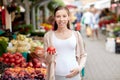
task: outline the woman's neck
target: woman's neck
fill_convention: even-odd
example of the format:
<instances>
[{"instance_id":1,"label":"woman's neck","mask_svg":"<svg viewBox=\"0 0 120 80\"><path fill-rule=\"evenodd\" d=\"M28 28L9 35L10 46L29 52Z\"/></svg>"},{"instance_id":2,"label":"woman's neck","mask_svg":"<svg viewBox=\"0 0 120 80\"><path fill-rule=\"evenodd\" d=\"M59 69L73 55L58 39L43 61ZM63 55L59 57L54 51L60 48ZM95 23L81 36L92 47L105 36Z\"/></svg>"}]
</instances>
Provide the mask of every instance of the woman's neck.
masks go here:
<instances>
[{"instance_id":1,"label":"woman's neck","mask_svg":"<svg viewBox=\"0 0 120 80\"><path fill-rule=\"evenodd\" d=\"M63 33L69 30L67 27L62 27L64 28L59 28L58 27L57 32L62 32Z\"/></svg>"}]
</instances>

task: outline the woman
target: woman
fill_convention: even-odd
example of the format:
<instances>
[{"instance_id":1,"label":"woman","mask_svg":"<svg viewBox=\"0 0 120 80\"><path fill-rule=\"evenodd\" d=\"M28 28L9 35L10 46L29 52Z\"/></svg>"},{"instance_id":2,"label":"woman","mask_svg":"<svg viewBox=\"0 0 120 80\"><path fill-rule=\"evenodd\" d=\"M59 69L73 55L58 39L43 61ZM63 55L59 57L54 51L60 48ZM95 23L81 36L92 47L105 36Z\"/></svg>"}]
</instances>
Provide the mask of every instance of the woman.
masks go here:
<instances>
[{"instance_id":1,"label":"woman","mask_svg":"<svg viewBox=\"0 0 120 80\"><path fill-rule=\"evenodd\" d=\"M56 50L56 51L55 55L48 54L47 52L45 53L45 57L47 62L48 67L47 68L48 72L47 73L47 79L45 80L81 80L80 74L79 73L85 65L86 59L86 53L85 53L83 41L81 36L79 32L71 30L70 29L69 21L70 19L70 13L67 7L60 6L56 8L54 12L54 19L55 21L54 26L54 30L47 32L44 37L44 44L45 50L47 50L47 48L51 46L55 48Z\"/></svg>"}]
</instances>

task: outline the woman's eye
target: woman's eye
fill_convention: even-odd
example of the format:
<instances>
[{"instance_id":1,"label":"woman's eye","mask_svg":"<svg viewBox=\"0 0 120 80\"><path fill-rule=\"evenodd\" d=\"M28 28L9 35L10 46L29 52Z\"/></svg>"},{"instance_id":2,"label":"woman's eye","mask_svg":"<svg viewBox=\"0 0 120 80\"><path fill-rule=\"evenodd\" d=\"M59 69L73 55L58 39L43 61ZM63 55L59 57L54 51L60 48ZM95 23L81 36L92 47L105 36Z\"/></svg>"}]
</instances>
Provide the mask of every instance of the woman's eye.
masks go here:
<instances>
[{"instance_id":1,"label":"woman's eye","mask_svg":"<svg viewBox=\"0 0 120 80\"><path fill-rule=\"evenodd\" d=\"M67 17L65 14L63 17Z\"/></svg>"},{"instance_id":2,"label":"woman's eye","mask_svg":"<svg viewBox=\"0 0 120 80\"><path fill-rule=\"evenodd\" d=\"M61 16L56 16L58 18Z\"/></svg>"},{"instance_id":3,"label":"woman's eye","mask_svg":"<svg viewBox=\"0 0 120 80\"><path fill-rule=\"evenodd\" d=\"M68 16L64 15L60 16L61 15L57 15L56 18L66 18Z\"/></svg>"}]
</instances>

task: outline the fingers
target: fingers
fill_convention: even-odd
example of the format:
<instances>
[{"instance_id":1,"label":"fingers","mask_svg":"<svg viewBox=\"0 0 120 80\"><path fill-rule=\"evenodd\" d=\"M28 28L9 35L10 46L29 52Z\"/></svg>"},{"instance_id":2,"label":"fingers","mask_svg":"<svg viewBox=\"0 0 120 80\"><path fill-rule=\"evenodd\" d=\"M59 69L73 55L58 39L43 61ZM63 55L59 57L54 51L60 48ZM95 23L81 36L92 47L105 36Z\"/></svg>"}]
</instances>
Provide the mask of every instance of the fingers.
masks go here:
<instances>
[{"instance_id":1,"label":"fingers","mask_svg":"<svg viewBox=\"0 0 120 80\"><path fill-rule=\"evenodd\" d=\"M66 75L66 78L71 78L75 76L79 73L79 68L78 70L77 68L72 70L71 69L70 74Z\"/></svg>"},{"instance_id":2,"label":"fingers","mask_svg":"<svg viewBox=\"0 0 120 80\"><path fill-rule=\"evenodd\" d=\"M56 53L55 51L48 51L49 54L52 55Z\"/></svg>"},{"instance_id":3,"label":"fingers","mask_svg":"<svg viewBox=\"0 0 120 80\"><path fill-rule=\"evenodd\" d=\"M73 76L73 74L68 74L70 75L66 75L66 78L72 78Z\"/></svg>"}]
</instances>

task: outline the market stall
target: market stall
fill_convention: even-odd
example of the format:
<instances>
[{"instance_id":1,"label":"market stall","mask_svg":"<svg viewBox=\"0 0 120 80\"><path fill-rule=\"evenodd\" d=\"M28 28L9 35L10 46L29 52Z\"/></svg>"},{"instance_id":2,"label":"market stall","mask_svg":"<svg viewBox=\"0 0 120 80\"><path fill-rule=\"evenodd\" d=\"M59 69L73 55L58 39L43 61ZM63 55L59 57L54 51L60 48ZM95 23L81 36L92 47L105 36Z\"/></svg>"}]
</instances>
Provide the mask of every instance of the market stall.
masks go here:
<instances>
[{"instance_id":1,"label":"market stall","mask_svg":"<svg viewBox=\"0 0 120 80\"><path fill-rule=\"evenodd\" d=\"M47 73L46 70L46 66L45 62L43 58L44 51L43 46L43 42L42 42L39 40L28 37L27 36L22 34L18 34L15 39L8 40L8 38L6 38L0 37L0 41L5 41L6 39L6 42L7 46L3 49L7 49L5 51L0 53L1 54L0 57L0 80L19 80L17 79L22 80L27 80L25 79L34 80L45 80L46 74Z\"/></svg>"}]
</instances>

